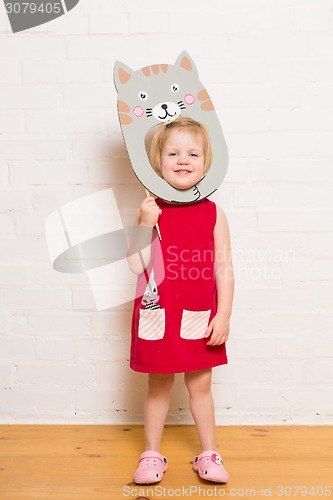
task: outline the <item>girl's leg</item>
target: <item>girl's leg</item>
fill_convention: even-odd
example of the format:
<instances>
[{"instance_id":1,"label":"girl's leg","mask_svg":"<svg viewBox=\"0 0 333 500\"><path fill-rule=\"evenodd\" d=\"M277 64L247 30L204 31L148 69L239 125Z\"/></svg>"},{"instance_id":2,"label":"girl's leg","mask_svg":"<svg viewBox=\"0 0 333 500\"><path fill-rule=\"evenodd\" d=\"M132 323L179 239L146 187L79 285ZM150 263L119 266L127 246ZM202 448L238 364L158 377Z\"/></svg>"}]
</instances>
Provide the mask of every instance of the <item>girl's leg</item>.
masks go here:
<instances>
[{"instance_id":1,"label":"girl's leg","mask_svg":"<svg viewBox=\"0 0 333 500\"><path fill-rule=\"evenodd\" d=\"M160 452L160 447L165 421L168 413L170 394L174 380L174 374L149 374L148 379L148 388L145 405L144 421L145 441L145 447L146 451L153 450Z\"/></svg>"},{"instance_id":2,"label":"girl's leg","mask_svg":"<svg viewBox=\"0 0 333 500\"><path fill-rule=\"evenodd\" d=\"M216 450L215 421L215 417L214 404L211 389L211 385L212 369L207 369L198 371L185 373L184 376L186 386L189 392L190 409L195 422L201 445L202 451L211 450Z\"/></svg>"}]
</instances>

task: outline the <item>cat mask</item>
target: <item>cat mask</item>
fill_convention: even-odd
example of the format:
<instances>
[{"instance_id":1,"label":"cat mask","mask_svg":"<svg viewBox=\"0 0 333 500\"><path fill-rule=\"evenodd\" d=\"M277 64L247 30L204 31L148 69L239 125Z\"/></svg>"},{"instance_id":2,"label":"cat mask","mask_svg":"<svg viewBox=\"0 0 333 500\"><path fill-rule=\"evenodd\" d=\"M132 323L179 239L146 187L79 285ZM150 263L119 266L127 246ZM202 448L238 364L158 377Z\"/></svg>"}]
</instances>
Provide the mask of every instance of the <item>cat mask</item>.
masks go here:
<instances>
[{"instance_id":1,"label":"cat mask","mask_svg":"<svg viewBox=\"0 0 333 500\"><path fill-rule=\"evenodd\" d=\"M173 203L190 203L198 201L212 194L221 184L225 176L228 163L228 151L221 127L213 105L208 93L199 79L197 70L193 61L184 50L177 59L174 65L160 64L145 67L135 71L118 61L114 65L114 80L118 95L118 115L123 136L133 169L139 180L148 191L166 201ZM145 145L146 137L153 127L161 123L165 123L180 115L191 118L203 124L206 128L211 141L213 158L212 163L207 173L196 185L184 190L175 188L168 183L157 174L150 165Z\"/></svg>"}]
</instances>

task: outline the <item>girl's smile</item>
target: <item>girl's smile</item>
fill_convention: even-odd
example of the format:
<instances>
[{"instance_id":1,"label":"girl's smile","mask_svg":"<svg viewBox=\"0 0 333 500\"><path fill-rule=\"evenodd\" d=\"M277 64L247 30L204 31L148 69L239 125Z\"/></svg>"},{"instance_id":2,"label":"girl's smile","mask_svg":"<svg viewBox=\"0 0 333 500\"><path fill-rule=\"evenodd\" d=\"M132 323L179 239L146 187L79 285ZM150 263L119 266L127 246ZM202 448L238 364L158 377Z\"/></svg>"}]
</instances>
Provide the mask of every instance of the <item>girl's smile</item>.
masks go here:
<instances>
[{"instance_id":1,"label":"girl's smile","mask_svg":"<svg viewBox=\"0 0 333 500\"><path fill-rule=\"evenodd\" d=\"M201 136L189 131L185 129L171 130L169 137L166 140L161 155L161 170L163 179L177 189L187 189L197 184L204 175L204 164L205 160L203 140Z\"/></svg>"}]
</instances>

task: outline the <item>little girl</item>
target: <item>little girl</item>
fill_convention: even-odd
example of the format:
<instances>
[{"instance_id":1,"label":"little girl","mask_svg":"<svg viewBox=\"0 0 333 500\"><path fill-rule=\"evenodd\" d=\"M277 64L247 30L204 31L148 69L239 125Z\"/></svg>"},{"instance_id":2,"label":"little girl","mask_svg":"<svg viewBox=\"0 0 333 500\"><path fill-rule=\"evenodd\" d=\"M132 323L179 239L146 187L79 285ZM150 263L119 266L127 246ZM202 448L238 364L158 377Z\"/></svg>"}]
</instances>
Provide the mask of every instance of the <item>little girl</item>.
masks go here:
<instances>
[{"instance_id":1,"label":"little girl","mask_svg":"<svg viewBox=\"0 0 333 500\"><path fill-rule=\"evenodd\" d=\"M175 373L184 373L184 380L189 393L190 409L195 422L201 446L201 452L194 460L193 467L203 479L221 483L227 483L228 474L223 465L222 458L216 449L214 405L211 390L212 367L227 363L225 343L228 338L233 295L233 275L228 224L224 212L211 201L205 199L189 204L173 204L147 196L140 205L137 231L130 248L128 260L131 269L139 275L132 319L131 368L136 371L148 373L148 389L146 398L144 419L145 449L140 458L133 480L138 484L156 483L161 480L168 466L166 458L160 452L161 439L169 406L169 399ZM158 126L151 145L151 162L157 173L168 183L178 189L187 189L196 186L210 167L212 155L210 141L205 128L199 123L189 118L178 117L172 122ZM158 224L162 240L156 237L156 224Z\"/></svg>"}]
</instances>

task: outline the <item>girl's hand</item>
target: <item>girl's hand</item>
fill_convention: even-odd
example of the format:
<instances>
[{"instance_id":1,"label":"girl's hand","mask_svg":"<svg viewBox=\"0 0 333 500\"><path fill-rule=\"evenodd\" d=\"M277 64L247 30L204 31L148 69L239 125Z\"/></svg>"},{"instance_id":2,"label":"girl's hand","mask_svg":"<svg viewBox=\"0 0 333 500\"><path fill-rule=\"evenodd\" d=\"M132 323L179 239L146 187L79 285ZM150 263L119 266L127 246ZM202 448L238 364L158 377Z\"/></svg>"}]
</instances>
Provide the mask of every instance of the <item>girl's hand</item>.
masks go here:
<instances>
[{"instance_id":1,"label":"girl's hand","mask_svg":"<svg viewBox=\"0 0 333 500\"><path fill-rule=\"evenodd\" d=\"M156 203L154 197L149 196L144 199L139 208L140 220L140 225L145 226L153 227L157 224L159 216L162 212Z\"/></svg>"},{"instance_id":2,"label":"girl's hand","mask_svg":"<svg viewBox=\"0 0 333 500\"><path fill-rule=\"evenodd\" d=\"M221 345L226 342L229 336L229 318L226 316L221 314L217 314L212 320L209 325L206 331L204 338L212 337L210 339L207 343L207 345L212 346L216 346Z\"/></svg>"}]
</instances>

